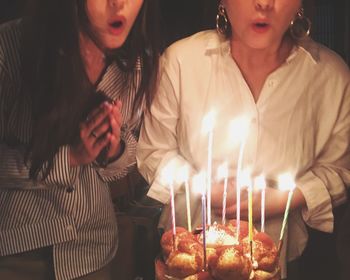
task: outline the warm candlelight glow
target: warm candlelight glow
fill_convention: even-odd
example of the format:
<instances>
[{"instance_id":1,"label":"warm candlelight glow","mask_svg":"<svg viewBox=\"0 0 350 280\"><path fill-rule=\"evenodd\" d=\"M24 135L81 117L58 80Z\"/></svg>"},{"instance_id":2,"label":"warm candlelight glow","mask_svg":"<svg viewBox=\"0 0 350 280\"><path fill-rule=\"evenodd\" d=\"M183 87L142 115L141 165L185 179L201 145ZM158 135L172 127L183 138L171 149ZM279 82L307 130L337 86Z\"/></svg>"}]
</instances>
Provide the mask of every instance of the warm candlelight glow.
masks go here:
<instances>
[{"instance_id":1,"label":"warm candlelight glow","mask_svg":"<svg viewBox=\"0 0 350 280\"><path fill-rule=\"evenodd\" d=\"M280 235L280 242L281 240L282 242L284 233L288 218L290 206L294 190L296 186L293 178L291 174L290 173L287 173L280 175L278 179L279 189L285 191L289 191L283 220Z\"/></svg>"},{"instance_id":2,"label":"warm candlelight glow","mask_svg":"<svg viewBox=\"0 0 350 280\"><path fill-rule=\"evenodd\" d=\"M261 232L265 232L265 201L266 183L265 176L263 175L259 175L261 176L256 177L254 181L254 188L258 190L261 190Z\"/></svg>"},{"instance_id":3,"label":"warm candlelight glow","mask_svg":"<svg viewBox=\"0 0 350 280\"><path fill-rule=\"evenodd\" d=\"M229 163L225 162L223 164L218 167L218 175L217 175L219 180L224 180L223 200L222 215L222 224L225 225L226 221L226 208L227 194L228 176L228 164Z\"/></svg>"},{"instance_id":4,"label":"warm candlelight glow","mask_svg":"<svg viewBox=\"0 0 350 280\"><path fill-rule=\"evenodd\" d=\"M204 132L204 133L208 134L208 146L207 167L207 212L208 212L207 216L208 220L207 222L210 226L211 222L211 186L212 182L211 178L212 168L212 157L213 137L213 133L215 121L215 112L211 110L203 119L202 128Z\"/></svg>"},{"instance_id":5,"label":"warm candlelight glow","mask_svg":"<svg viewBox=\"0 0 350 280\"><path fill-rule=\"evenodd\" d=\"M240 143L247 138L249 131L250 122L249 118L242 116L244 117L239 117L231 121L229 129L230 135L230 139L233 141Z\"/></svg>"},{"instance_id":6,"label":"warm candlelight glow","mask_svg":"<svg viewBox=\"0 0 350 280\"><path fill-rule=\"evenodd\" d=\"M180 168L177 173L177 182L180 183L184 183L185 185L186 205L187 221L188 227L188 231L192 231L191 221L191 217L190 198L190 193L188 179L189 181L189 168L188 166L184 166Z\"/></svg>"}]
</instances>

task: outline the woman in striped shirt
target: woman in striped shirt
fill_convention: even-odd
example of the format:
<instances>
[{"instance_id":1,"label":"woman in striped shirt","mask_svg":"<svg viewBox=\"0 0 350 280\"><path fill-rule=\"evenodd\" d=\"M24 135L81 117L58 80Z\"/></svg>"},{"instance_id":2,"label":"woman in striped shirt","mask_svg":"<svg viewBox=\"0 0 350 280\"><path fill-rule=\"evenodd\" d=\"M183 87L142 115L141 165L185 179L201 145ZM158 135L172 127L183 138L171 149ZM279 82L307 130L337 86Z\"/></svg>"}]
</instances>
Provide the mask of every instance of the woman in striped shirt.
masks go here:
<instances>
[{"instance_id":1,"label":"woman in striped shirt","mask_svg":"<svg viewBox=\"0 0 350 280\"><path fill-rule=\"evenodd\" d=\"M135 162L135 145L143 108L150 106L152 89L155 84L158 60L158 44L156 28L157 8L155 0L37 0L35 4L31 1L31 16L4 24L0 29L0 279L112 279L107 268L117 249L117 225L109 190L109 183L123 177Z\"/></svg>"}]
</instances>

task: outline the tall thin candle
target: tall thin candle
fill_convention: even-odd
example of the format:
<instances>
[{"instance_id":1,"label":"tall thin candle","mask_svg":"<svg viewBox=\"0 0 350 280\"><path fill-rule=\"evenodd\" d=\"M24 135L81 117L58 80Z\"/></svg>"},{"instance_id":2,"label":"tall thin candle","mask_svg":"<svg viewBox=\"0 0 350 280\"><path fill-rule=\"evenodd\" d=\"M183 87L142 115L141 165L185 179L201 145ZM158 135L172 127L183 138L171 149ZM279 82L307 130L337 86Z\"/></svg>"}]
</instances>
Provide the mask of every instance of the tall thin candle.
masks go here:
<instances>
[{"instance_id":1,"label":"tall thin candle","mask_svg":"<svg viewBox=\"0 0 350 280\"><path fill-rule=\"evenodd\" d=\"M189 176L189 168L186 166L185 166L181 168L180 169L177 176L179 184L180 183L184 183L185 187L186 206L187 222L188 231L191 232L192 230L191 214L190 199L190 193L188 180Z\"/></svg>"},{"instance_id":2,"label":"tall thin candle","mask_svg":"<svg viewBox=\"0 0 350 280\"><path fill-rule=\"evenodd\" d=\"M286 174L280 175L278 179L279 185L279 189L284 190L289 190L286 206L283 219L282 226L280 234L280 241L282 241L286 226L288 218L290 206L294 190L296 186L291 174L287 173Z\"/></svg>"},{"instance_id":3,"label":"tall thin candle","mask_svg":"<svg viewBox=\"0 0 350 280\"><path fill-rule=\"evenodd\" d=\"M227 199L227 195L228 177L228 164L229 163L225 162L218 168L218 178L219 180L223 179L224 181L223 199L222 212L222 224L225 225L226 221L226 213Z\"/></svg>"},{"instance_id":4,"label":"tall thin candle","mask_svg":"<svg viewBox=\"0 0 350 280\"><path fill-rule=\"evenodd\" d=\"M166 165L162 171L161 176L161 178L162 182L168 185L170 189L170 193L171 213L172 226L173 240L173 249L175 252L176 248L176 230L175 211L175 203L174 196L175 198L173 181L174 171L174 167L172 163L168 163L168 165Z\"/></svg>"},{"instance_id":5,"label":"tall thin candle","mask_svg":"<svg viewBox=\"0 0 350 280\"><path fill-rule=\"evenodd\" d=\"M243 161L244 150L249 128L249 121L246 117L242 117L232 121L230 127L230 131L232 139L238 139L240 142L239 154L238 156L236 176L236 200L237 198L236 205L237 206L236 213L236 237L238 241L240 233L240 206L241 186L242 188L241 181L241 176Z\"/></svg>"},{"instance_id":6,"label":"tall thin candle","mask_svg":"<svg viewBox=\"0 0 350 280\"><path fill-rule=\"evenodd\" d=\"M203 128L204 132L208 134L208 145L207 166L207 173L206 171L207 179L207 213L207 222L209 226L211 223L211 196L212 164L212 158L213 136L213 132L215 120L215 112L211 111L204 117L203 122Z\"/></svg>"},{"instance_id":7,"label":"tall thin candle","mask_svg":"<svg viewBox=\"0 0 350 280\"><path fill-rule=\"evenodd\" d=\"M256 177L254 181L254 188L261 190L261 232L265 232L265 206L266 188L266 181L264 175L259 175L261 176Z\"/></svg>"},{"instance_id":8,"label":"tall thin candle","mask_svg":"<svg viewBox=\"0 0 350 280\"><path fill-rule=\"evenodd\" d=\"M202 172L193 177L193 185L194 191L200 192L201 194L202 213L202 230L203 240L202 238L203 244L203 259L204 257L203 266L203 270L206 270L207 265L206 246L206 229L207 225L206 216L206 189L205 174Z\"/></svg>"}]
</instances>

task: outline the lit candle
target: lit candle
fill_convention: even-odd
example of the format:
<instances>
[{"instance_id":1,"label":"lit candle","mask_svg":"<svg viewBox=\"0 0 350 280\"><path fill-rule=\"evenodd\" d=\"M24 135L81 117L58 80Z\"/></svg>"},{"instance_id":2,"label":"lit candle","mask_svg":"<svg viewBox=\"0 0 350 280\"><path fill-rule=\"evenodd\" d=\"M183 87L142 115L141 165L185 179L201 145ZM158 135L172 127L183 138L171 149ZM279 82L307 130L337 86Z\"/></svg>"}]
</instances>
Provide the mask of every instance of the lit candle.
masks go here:
<instances>
[{"instance_id":1,"label":"lit candle","mask_svg":"<svg viewBox=\"0 0 350 280\"><path fill-rule=\"evenodd\" d=\"M203 122L203 131L208 134L208 144L207 173L206 171L207 176L206 180L207 182L207 209L208 215L207 213L208 222L207 220L208 225L211 225L211 190L212 162L212 158L213 136L213 132L215 120L215 112L211 111L204 117Z\"/></svg>"},{"instance_id":2,"label":"lit candle","mask_svg":"<svg viewBox=\"0 0 350 280\"><path fill-rule=\"evenodd\" d=\"M236 237L238 240L240 233L240 202L241 186L242 188L241 181L241 176L243 161L243 157L246 139L248 135L249 125L249 121L246 117L242 117L232 121L230 125L230 129L231 139L236 140L240 142L239 154L237 163L236 180L236 200L237 198L236 207L237 205L236 214Z\"/></svg>"},{"instance_id":3,"label":"lit candle","mask_svg":"<svg viewBox=\"0 0 350 280\"><path fill-rule=\"evenodd\" d=\"M227 194L228 176L228 164L229 163L225 162L218 168L218 179L221 180L223 179L224 181L223 199L222 214L222 224L225 225L226 219L226 206Z\"/></svg>"},{"instance_id":4,"label":"lit candle","mask_svg":"<svg viewBox=\"0 0 350 280\"><path fill-rule=\"evenodd\" d=\"M178 172L177 177L178 183L184 183L185 185L186 206L187 220L188 227L188 231L191 232L192 231L191 222L191 216L190 199L189 182L188 184L189 173L189 169L187 166L183 166L185 167L180 168Z\"/></svg>"},{"instance_id":5,"label":"lit candle","mask_svg":"<svg viewBox=\"0 0 350 280\"><path fill-rule=\"evenodd\" d=\"M296 186L292 176L288 173L282 175L280 175L278 179L279 189L282 190L289 190L288 197L284 214L283 223L282 221L282 226L280 234L280 242L282 242L284 233L288 218L291 201L293 194L294 190Z\"/></svg>"},{"instance_id":6,"label":"lit candle","mask_svg":"<svg viewBox=\"0 0 350 280\"><path fill-rule=\"evenodd\" d=\"M176 240L175 242L176 236L176 232L175 213L175 204L174 195L175 197L174 190L173 180L174 172L174 165L170 163L168 163L163 169L161 175L161 179L162 183L166 184L169 186L171 199L170 198L171 206L171 218L172 222L173 242L173 246L174 252L176 249Z\"/></svg>"},{"instance_id":7,"label":"lit candle","mask_svg":"<svg viewBox=\"0 0 350 280\"><path fill-rule=\"evenodd\" d=\"M202 214L202 231L203 239L202 237L203 243L203 259L204 257L203 266L203 270L206 270L206 266L207 261L206 256L206 224L207 226L206 217L206 185L205 174L206 173L202 172L193 177L193 181L192 182L193 186L193 190L201 194Z\"/></svg>"},{"instance_id":8,"label":"lit candle","mask_svg":"<svg viewBox=\"0 0 350 280\"><path fill-rule=\"evenodd\" d=\"M248 236L250 243L253 239L253 188L251 178L251 174L249 169L244 169L246 170L243 170L241 176L242 174L241 186L247 187L248 197Z\"/></svg>"},{"instance_id":9,"label":"lit candle","mask_svg":"<svg viewBox=\"0 0 350 280\"><path fill-rule=\"evenodd\" d=\"M265 232L265 199L266 185L266 181L264 175L261 175L254 179L254 187L259 190L261 190L261 232Z\"/></svg>"},{"instance_id":10,"label":"lit candle","mask_svg":"<svg viewBox=\"0 0 350 280\"><path fill-rule=\"evenodd\" d=\"M250 246L250 255L252 262L253 260L253 189L251 177L251 173L249 169L246 169L242 171L241 176L241 186L247 187L248 197L248 238Z\"/></svg>"}]
</instances>

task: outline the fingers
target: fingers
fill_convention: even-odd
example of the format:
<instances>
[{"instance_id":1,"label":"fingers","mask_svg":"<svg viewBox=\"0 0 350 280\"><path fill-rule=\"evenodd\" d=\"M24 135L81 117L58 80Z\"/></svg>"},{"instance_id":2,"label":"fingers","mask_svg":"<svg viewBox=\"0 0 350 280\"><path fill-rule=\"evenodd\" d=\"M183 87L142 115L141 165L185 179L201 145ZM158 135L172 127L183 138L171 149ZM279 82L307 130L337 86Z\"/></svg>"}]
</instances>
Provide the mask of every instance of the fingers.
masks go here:
<instances>
[{"instance_id":1,"label":"fingers","mask_svg":"<svg viewBox=\"0 0 350 280\"><path fill-rule=\"evenodd\" d=\"M110 125L111 129L110 142L110 148L108 152L107 157L110 158L114 157L119 153L121 145L120 144L122 120L121 108L122 104L119 100L114 103L112 110L110 114Z\"/></svg>"},{"instance_id":2,"label":"fingers","mask_svg":"<svg viewBox=\"0 0 350 280\"><path fill-rule=\"evenodd\" d=\"M92 111L92 113L88 116L86 121L82 123L81 130L81 136L82 138L86 138L91 136L97 138L101 135L103 131L106 131L105 126L106 128L105 120L109 115L109 114L112 110L112 105L111 105L106 102L103 102L99 107Z\"/></svg>"}]
</instances>

